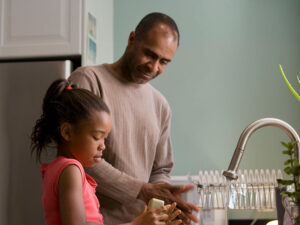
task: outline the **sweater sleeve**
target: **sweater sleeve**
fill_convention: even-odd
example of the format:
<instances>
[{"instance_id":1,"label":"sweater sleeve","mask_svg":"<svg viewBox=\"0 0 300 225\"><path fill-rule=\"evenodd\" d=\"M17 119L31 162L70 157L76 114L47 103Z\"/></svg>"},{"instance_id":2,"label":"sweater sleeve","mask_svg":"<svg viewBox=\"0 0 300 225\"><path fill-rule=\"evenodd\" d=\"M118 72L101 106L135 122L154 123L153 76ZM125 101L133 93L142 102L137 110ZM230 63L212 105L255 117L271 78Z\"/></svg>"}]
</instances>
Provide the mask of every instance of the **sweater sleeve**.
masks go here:
<instances>
[{"instance_id":1,"label":"sweater sleeve","mask_svg":"<svg viewBox=\"0 0 300 225\"><path fill-rule=\"evenodd\" d=\"M167 102L165 102L163 109L162 115L161 129L161 133L159 141L157 145L155 159L149 180L150 183L171 183L169 174L170 173L173 166L173 156L171 142L170 133L171 115L171 111L169 106Z\"/></svg>"},{"instance_id":2,"label":"sweater sleeve","mask_svg":"<svg viewBox=\"0 0 300 225\"><path fill-rule=\"evenodd\" d=\"M92 168L87 169L87 173L91 175L99 184L96 191L121 203L129 203L134 200L135 200L142 186L143 182L115 168L110 164L103 159L97 165Z\"/></svg>"},{"instance_id":3,"label":"sweater sleeve","mask_svg":"<svg viewBox=\"0 0 300 225\"><path fill-rule=\"evenodd\" d=\"M117 201L121 203L128 203L134 200L137 196L141 188L143 183L142 181L127 174L115 168L109 163L103 159L94 167L86 170L89 175L91 175L98 185L97 188L97 192L102 194ZM77 84L77 87L84 88L91 91L102 98L101 84L93 70L88 68L81 68L73 72L68 80L73 84Z\"/></svg>"}]
</instances>

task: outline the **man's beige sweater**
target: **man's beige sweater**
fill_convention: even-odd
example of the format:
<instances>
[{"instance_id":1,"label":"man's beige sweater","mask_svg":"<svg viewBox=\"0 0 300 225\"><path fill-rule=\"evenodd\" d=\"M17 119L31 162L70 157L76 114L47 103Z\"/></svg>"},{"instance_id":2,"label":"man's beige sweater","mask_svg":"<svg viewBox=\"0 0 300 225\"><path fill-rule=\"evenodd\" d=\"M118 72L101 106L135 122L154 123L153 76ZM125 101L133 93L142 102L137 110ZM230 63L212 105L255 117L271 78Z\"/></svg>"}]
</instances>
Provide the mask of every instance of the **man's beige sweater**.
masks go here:
<instances>
[{"instance_id":1,"label":"man's beige sweater","mask_svg":"<svg viewBox=\"0 0 300 225\"><path fill-rule=\"evenodd\" d=\"M100 210L103 215L105 224L117 224L131 221L142 212L143 206L146 204L136 198L141 188L142 182L159 183L169 183L170 179L169 174L173 165L172 149L170 139L170 125L171 113L170 108L165 98L154 88L149 84L137 84L125 82L119 79L117 75L106 64L97 66L82 67L73 72L69 80L78 86L89 90L101 97L110 109L112 118L112 130L106 142L106 149L103 155L103 160L93 168L86 171L98 182L97 195L100 201Z\"/></svg>"}]
</instances>

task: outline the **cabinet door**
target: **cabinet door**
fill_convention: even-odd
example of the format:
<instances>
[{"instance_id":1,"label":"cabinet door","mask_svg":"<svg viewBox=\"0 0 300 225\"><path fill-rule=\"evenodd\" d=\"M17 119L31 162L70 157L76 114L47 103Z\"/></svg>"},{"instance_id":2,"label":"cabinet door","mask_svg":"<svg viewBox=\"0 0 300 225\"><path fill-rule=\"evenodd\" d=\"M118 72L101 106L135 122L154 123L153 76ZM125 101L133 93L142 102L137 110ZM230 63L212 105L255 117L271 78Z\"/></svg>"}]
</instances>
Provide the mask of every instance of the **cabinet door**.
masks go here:
<instances>
[{"instance_id":1,"label":"cabinet door","mask_svg":"<svg viewBox=\"0 0 300 225\"><path fill-rule=\"evenodd\" d=\"M38 57L64 56L77 55L81 54L82 0L0 0L0 59Z\"/></svg>"}]
</instances>

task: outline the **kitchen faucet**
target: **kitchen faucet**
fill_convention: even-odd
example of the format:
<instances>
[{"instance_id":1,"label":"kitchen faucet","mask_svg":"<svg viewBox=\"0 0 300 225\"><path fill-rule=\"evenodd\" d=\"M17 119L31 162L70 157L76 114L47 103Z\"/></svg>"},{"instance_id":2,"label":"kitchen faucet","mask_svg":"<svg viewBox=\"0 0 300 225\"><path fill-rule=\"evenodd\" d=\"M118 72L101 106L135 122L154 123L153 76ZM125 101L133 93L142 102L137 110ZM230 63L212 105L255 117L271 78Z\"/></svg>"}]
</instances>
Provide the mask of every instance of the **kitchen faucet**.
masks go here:
<instances>
[{"instance_id":1,"label":"kitchen faucet","mask_svg":"<svg viewBox=\"0 0 300 225\"><path fill-rule=\"evenodd\" d=\"M223 175L229 180L235 180L238 178L237 171L248 141L253 132L260 128L266 126L271 126L278 127L284 131L290 138L292 142L297 142L296 146L295 147L295 156L299 161L300 145L299 140L300 140L298 135L294 128L292 127L287 123L279 119L273 118L263 118L253 122L245 128L240 137L233 155L229 166L227 170L223 172Z\"/></svg>"}]
</instances>

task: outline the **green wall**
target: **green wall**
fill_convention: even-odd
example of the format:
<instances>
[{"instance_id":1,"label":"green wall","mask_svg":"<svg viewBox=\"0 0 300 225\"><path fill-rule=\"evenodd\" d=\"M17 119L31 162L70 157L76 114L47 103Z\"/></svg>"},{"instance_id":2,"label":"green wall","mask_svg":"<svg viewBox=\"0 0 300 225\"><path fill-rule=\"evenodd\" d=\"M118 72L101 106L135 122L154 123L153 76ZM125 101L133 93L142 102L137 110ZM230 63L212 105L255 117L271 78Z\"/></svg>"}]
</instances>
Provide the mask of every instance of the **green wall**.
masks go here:
<instances>
[{"instance_id":1,"label":"green wall","mask_svg":"<svg viewBox=\"0 0 300 225\"><path fill-rule=\"evenodd\" d=\"M249 123L262 117L276 117L287 122L300 132L300 104L287 88L278 68L278 63L282 64L288 78L300 93L300 87L296 81L296 75L300 70L300 0L141 0L114 0L114 56L115 60L121 56L126 46L129 33L146 13L156 11L163 12L174 18L178 25L181 33L180 46L172 62L161 76L151 83L167 97L173 112L171 132L175 164L172 175L184 175L188 173L197 174L199 170L221 169L227 169L240 134ZM278 128L266 127L255 132L250 139L240 166L241 169L260 168L282 168L284 158L281 154L281 149L280 141L288 141L288 137Z\"/></svg>"}]
</instances>

